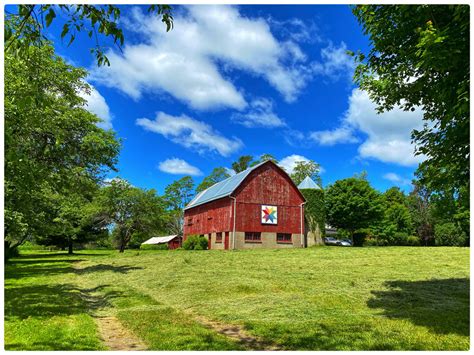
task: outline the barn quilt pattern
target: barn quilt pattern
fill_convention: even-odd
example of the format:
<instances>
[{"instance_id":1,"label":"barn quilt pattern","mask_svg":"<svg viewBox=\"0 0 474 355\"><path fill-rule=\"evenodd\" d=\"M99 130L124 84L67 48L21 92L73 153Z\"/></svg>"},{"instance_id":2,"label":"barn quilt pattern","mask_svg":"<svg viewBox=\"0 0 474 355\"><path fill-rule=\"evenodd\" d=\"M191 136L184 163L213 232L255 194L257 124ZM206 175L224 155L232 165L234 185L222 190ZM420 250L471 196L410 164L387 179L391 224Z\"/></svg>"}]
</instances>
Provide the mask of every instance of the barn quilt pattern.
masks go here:
<instances>
[{"instance_id":1,"label":"barn quilt pattern","mask_svg":"<svg viewBox=\"0 0 474 355\"><path fill-rule=\"evenodd\" d=\"M275 206L262 205L261 208L261 223L264 224L272 224L276 225L278 221L277 207Z\"/></svg>"}]
</instances>

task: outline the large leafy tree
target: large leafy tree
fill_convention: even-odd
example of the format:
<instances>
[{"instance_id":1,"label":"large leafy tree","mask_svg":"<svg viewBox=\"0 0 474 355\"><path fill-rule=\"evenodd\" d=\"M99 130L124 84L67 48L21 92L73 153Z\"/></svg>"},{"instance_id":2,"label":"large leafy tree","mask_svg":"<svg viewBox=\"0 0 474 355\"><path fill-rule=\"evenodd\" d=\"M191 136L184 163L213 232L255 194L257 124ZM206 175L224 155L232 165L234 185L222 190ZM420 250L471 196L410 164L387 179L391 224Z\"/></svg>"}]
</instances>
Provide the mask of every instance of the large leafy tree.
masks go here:
<instances>
[{"instance_id":1,"label":"large leafy tree","mask_svg":"<svg viewBox=\"0 0 474 355\"><path fill-rule=\"evenodd\" d=\"M30 45L41 46L49 42L44 31L58 18L65 19L62 26L61 39L67 40L68 46L72 44L80 32L84 33L94 41L94 45L90 50L96 57L98 65L106 64L111 65L105 53L106 46L100 42L101 38L111 38L114 43L120 50L124 43L123 31L118 24L121 16L121 9L115 5L90 5L86 4L72 5L64 4L54 5L46 4L44 5L18 5L16 11L12 12L6 11L5 42L6 53L23 55L28 53ZM150 5L148 9L149 13L155 13L160 16L168 32L173 26L173 19L170 5Z\"/></svg>"},{"instance_id":2,"label":"large leafy tree","mask_svg":"<svg viewBox=\"0 0 474 355\"><path fill-rule=\"evenodd\" d=\"M241 172L245 170L250 167L253 160L253 157L250 155L245 155L240 157L239 156L238 160L233 163L232 164L232 169L237 173Z\"/></svg>"},{"instance_id":3,"label":"large leafy tree","mask_svg":"<svg viewBox=\"0 0 474 355\"><path fill-rule=\"evenodd\" d=\"M213 169L210 175L204 178L202 182L197 186L196 191L198 193L203 191L215 184L226 179L230 177L230 175L226 169L222 167L218 167Z\"/></svg>"},{"instance_id":4,"label":"large leafy tree","mask_svg":"<svg viewBox=\"0 0 474 355\"><path fill-rule=\"evenodd\" d=\"M66 64L62 58L55 55L54 50L49 44L41 47L28 47L28 55L19 57L6 52L5 57L5 151L5 243L6 251L19 245L29 238L46 235L53 218L57 217L51 210L50 199L44 196L58 195L67 196L72 192L78 193L87 185L97 183L108 169L114 169L120 145L112 131L105 131L97 126L101 119L84 109L85 100L78 94L89 91L89 87L85 82L86 71Z\"/></svg>"},{"instance_id":5,"label":"large leafy tree","mask_svg":"<svg viewBox=\"0 0 474 355\"><path fill-rule=\"evenodd\" d=\"M167 216L167 228L168 232L174 235L182 235L183 230L184 208L190 201L194 194L194 182L191 176L186 176L173 182L165 188L164 199L166 201L168 213Z\"/></svg>"},{"instance_id":6,"label":"large leafy tree","mask_svg":"<svg viewBox=\"0 0 474 355\"><path fill-rule=\"evenodd\" d=\"M160 196L156 195L155 190L143 190L133 186L125 180L117 178L112 180L109 184L103 187L100 192L94 200L94 206L92 210L93 220L105 226L109 226L113 227L113 234L116 239L119 250L122 254L133 236L136 234L144 235L148 237L159 235L165 228L165 202Z\"/></svg>"},{"instance_id":7,"label":"large leafy tree","mask_svg":"<svg viewBox=\"0 0 474 355\"><path fill-rule=\"evenodd\" d=\"M251 161L250 166L254 166L268 160L270 160L276 164L278 164L278 160L272 155L267 153L263 153L265 154L260 155L260 157L252 162Z\"/></svg>"},{"instance_id":8,"label":"large leafy tree","mask_svg":"<svg viewBox=\"0 0 474 355\"><path fill-rule=\"evenodd\" d=\"M353 239L355 231L363 228L367 228L381 219L383 215L383 201L380 195L376 190L372 188L367 180L353 177L337 181L328 187L325 194L325 200L326 220L332 226L343 229L348 231Z\"/></svg>"},{"instance_id":9,"label":"large leafy tree","mask_svg":"<svg viewBox=\"0 0 474 355\"><path fill-rule=\"evenodd\" d=\"M423 154L428 157L419 167L417 173L422 183L432 190L451 191L455 194L461 189L469 186L470 156L469 98L470 74L469 50L470 10L468 5L361 5L353 7L353 11L371 42L371 50L366 54L358 54L359 63L355 75L355 80L370 96L377 104L380 112L399 106L406 110L413 110L417 107L423 108L423 117L426 123L423 129L413 132L412 137L417 146L417 154Z\"/></svg>"},{"instance_id":10,"label":"large leafy tree","mask_svg":"<svg viewBox=\"0 0 474 355\"><path fill-rule=\"evenodd\" d=\"M290 176L295 184L298 185L307 177L309 177L314 180L317 184L321 186L322 182L321 178L319 174L320 170L320 165L312 160L307 161L298 161L295 166Z\"/></svg>"}]
</instances>

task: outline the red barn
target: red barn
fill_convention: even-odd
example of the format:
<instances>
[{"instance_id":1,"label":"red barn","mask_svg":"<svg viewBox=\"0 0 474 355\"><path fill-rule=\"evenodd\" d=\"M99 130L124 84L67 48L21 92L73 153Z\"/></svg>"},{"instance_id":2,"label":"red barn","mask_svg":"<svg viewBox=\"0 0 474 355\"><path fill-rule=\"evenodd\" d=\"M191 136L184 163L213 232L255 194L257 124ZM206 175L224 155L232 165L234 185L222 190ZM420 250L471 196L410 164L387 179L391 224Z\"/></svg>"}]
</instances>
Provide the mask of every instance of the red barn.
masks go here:
<instances>
[{"instance_id":1,"label":"red barn","mask_svg":"<svg viewBox=\"0 0 474 355\"><path fill-rule=\"evenodd\" d=\"M286 172L276 164L269 160L248 169L212 186L198 194L184 209L184 239L190 235L202 235L208 238L210 249L282 248L295 247L304 247L304 206L305 200L303 196Z\"/></svg>"}]
</instances>

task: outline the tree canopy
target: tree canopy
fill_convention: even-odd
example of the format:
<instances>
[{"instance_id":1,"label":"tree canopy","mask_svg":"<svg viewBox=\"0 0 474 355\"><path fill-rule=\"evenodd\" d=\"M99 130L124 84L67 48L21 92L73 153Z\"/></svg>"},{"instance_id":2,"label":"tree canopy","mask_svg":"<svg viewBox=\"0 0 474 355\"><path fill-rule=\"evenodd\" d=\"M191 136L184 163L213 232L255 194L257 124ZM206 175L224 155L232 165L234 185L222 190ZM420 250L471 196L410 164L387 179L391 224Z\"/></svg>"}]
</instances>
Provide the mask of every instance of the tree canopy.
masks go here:
<instances>
[{"instance_id":1,"label":"tree canopy","mask_svg":"<svg viewBox=\"0 0 474 355\"><path fill-rule=\"evenodd\" d=\"M89 38L94 40L95 47L91 47L90 52L95 55L98 65L111 65L105 53L107 47L100 41L100 37L112 38L114 44L120 49L124 43L123 31L118 24L121 14L120 8L115 5L93 5L85 4L71 5L63 4L53 5L49 4L41 5L18 5L16 12L6 14L5 33L5 51L13 55L18 54L22 55L28 52L30 46L41 46L50 42L43 32L59 17L65 19L60 37L68 40L68 46L72 44L80 32L86 33ZM171 30L173 26L173 19L170 5L149 5L148 12L155 13L161 17L167 31Z\"/></svg>"},{"instance_id":2,"label":"tree canopy","mask_svg":"<svg viewBox=\"0 0 474 355\"><path fill-rule=\"evenodd\" d=\"M298 185L307 177L309 177L312 179L320 186L322 185L322 181L319 174L320 170L320 165L312 160L308 161L300 161L296 162L296 166L294 167L293 171L290 176L295 184Z\"/></svg>"},{"instance_id":3,"label":"tree canopy","mask_svg":"<svg viewBox=\"0 0 474 355\"><path fill-rule=\"evenodd\" d=\"M13 248L28 238L47 235L50 231L52 219L65 217L66 210L60 212L51 201L65 201L60 196L68 196L72 193L80 194L102 179L105 172L115 167L120 146L114 132L98 128L99 118L84 108L85 101L79 94L90 90L84 80L86 71L70 65L54 53L54 49L49 44L41 47L29 47L27 56L18 57L9 53L5 54L5 237L7 248ZM55 211L62 215L55 215Z\"/></svg>"},{"instance_id":4,"label":"tree canopy","mask_svg":"<svg viewBox=\"0 0 474 355\"><path fill-rule=\"evenodd\" d=\"M470 128L469 124L470 112L469 102L470 70L469 44L470 14L469 5L358 5L353 8L353 12L363 27L364 33L370 37L371 49L367 54L358 53L359 64L355 73L355 81L370 94L371 99L378 104L379 112L386 111L398 106L406 110L414 110L418 106L423 110L424 128L413 132L412 136L417 148L416 153L426 155L427 159L419 165L417 173L422 183L432 190L459 191L462 187L469 187Z\"/></svg>"},{"instance_id":5,"label":"tree canopy","mask_svg":"<svg viewBox=\"0 0 474 355\"><path fill-rule=\"evenodd\" d=\"M223 167L218 167L213 169L210 175L204 178L202 182L197 186L196 191L198 193L203 191L213 185L230 177L231 176L227 170Z\"/></svg>"},{"instance_id":6,"label":"tree canopy","mask_svg":"<svg viewBox=\"0 0 474 355\"><path fill-rule=\"evenodd\" d=\"M378 192L371 187L367 180L357 178L346 178L348 179L338 180L327 188L325 196L326 221L332 226L348 230L352 236L356 230L369 227L374 223L382 218L383 210L382 198Z\"/></svg>"}]
</instances>

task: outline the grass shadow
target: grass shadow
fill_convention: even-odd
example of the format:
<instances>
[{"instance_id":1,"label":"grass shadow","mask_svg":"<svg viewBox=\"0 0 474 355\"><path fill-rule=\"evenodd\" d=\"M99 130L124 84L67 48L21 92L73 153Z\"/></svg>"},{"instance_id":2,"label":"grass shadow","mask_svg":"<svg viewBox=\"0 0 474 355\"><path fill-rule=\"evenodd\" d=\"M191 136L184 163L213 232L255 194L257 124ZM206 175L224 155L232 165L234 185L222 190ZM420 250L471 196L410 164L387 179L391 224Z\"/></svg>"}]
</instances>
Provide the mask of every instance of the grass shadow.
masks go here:
<instances>
[{"instance_id":1,"label":"grass shadow","mask_svg":"<svg viewBox=\"0 0 474 355\"><path fill-rule=\"evenodd\" d=\"M136 270L140 270L144 268L142 267L127 266L121 265L123 266L117 266L106 264L98 264L96 265L88 266L80 269L76 269L76 272L80 274L89 273L101 272L105 272L109 271L117 273L125 274L131 271Z\"/></svg>"},{"instance_id":2,"label":"grass shadow","mask_svg":"<svg viewBox=\"0 0 474 355\"><path fill-rule=\"evenodd\" d=\"M383 310L383 315L389 318L406 319L417 325L424 326L439 334L448 334L453 333L469 337L469 293L470 287L468 278L453 278L449 279L437 279L418 281L386 281L387 291L372 291L374 298L370 299L367 303L370 308L379 308Z\"/></svg>"},{"instance_id":3,"label":"grass shadow","mask_svg":"<svg viewBox=\"0 0 474 355\"><path fill-rule=\"evenodd\" d=\"M121 295L116 294L105 297L95 294L110 285L104 285L89 289L82 289L70 284L64 284L60 285L20 286L6 288L4 305L5 309L5 319L14 318L25 319L31 317L48 317L90 313L98 309L110 306L110 297L118 297Z\"/></svg>"}]
</instances>

